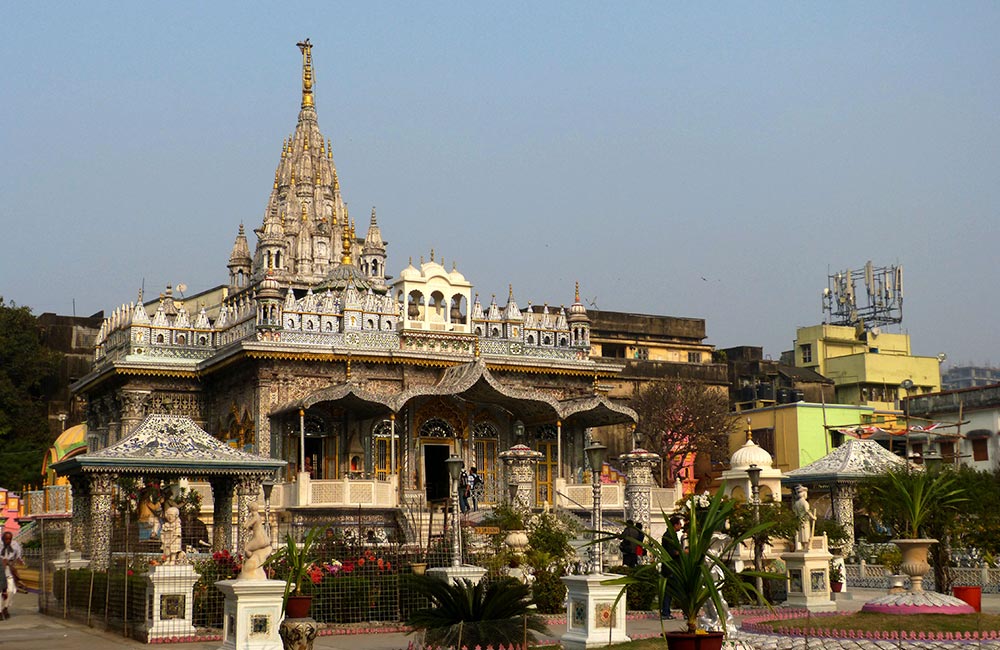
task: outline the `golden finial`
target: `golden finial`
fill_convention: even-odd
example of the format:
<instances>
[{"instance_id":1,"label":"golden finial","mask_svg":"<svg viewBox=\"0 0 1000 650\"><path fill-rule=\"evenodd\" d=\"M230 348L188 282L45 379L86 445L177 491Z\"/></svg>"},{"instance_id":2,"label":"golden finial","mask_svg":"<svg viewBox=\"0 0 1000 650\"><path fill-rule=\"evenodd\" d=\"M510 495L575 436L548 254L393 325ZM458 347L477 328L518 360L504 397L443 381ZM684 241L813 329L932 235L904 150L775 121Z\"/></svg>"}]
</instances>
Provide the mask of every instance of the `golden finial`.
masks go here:
<instances>
[{"instance_id":1,"label":"golden finial","mask_svg":"<svg viewBox=\"0 0 1000 650\"><path fill-rule=\"evenodd\" d=\"M376 225L376 210L375 206L373 206L371 212L371 222L370 220L371 225Z\"/></svg>"},{"instance_id":2,"label":"golden finial","mask_svg":"<svg viewBox=\"0 0 1000 650\"><path fill-rule=\"evenodd\" d=\"M349 355L347 356L345 371L346 375L345 379L350 382L351 378L351 356Z\"/></svg>"},{"instance_id":3,"label":"golden finial","mask_svg":"<svg viewBox=\"0 0 1000 650\"><path fill-rule=\"evenodd\" d=\"M321 139L320 142L320 154L321 156L325 154L325 143L323 139Z\"/></svg>"},{"instance_id":4,"label":"golden finial","mask_svg":"<svg viewBox=\"0 0 1000 650\"><path fill-rule=\"evenodd\" d=\"M512 284L509 284L509 291L508 302L511 302L513 299L513 293Z\"/></svg>"},{"instance_id":5,"label":"golden finial","mask_svg":"<svg viewBox=\"0 0 1000 650\"><path fill-rule=\"evenodd\" d=\"M284 160L287 156L288 143L287 138L283 138L282 149L281 156Z\"/></svg>"},{"instance_id":6,"label":"golden finial","mask_svg":"<svg viewBox=\"0 0 1000 650\"><path fill-rule=\"evenodd\" d=\"M273 188L276 189L278 188L279 180L279 172L276 168L274 181L273 186Z\"/></svg>"},{"instance_id":7,"label":"golden finial","mask_svg":"<svg viewBox=\"0 0 1000 650\"><path fill-rule=\"evenodd\" d=\"M746 438L747 442L751 442L753 441L752 436L751 419L747 417L747 423Z\"/></svg>"},{"instance_id":8,"label":"golden finial","mask_svg":"<svg viewBox=\"0 0 1000 650\"><path fill-rule=\"evenodd\" d=\"M430 251L430 261L433 262L434 262L435 252L433 248Z\"/></svg>"},{"instance_id":9,"label":"golden finial","mask_svg":"<svg viewBox=\"0 0 1000 650\"><path fill-rule=\"evenodd\" d=\"M295 171L293 168L291 171L290 183L292 186L296 185Z\"/></svg>"},{"instance_id":10,"label":"golden finial","mask_svg":"<svg viewBox=\"0 0 1000 650\"><path fill-rule=\"evenodd\" d=\"M478 359L480 356L480 341L479 337L476 337L474 344L474 357Z\"/></svg>"},{"instance_id":11,"label":"golden finial","mask_svg":"<svg viewBox=\"0 0 1000 650\"><path fill-rule=\"evenodd\" d=\"M301 218L302 222L307 221L307 205L305 202L301 202Z\"/></svg>"},{"instance_id":12,"label":"golden finial","mask_svg":"<svg viewBox=\"0 0 1000 650\"><path fill-rule=\"evenodd\" d=\"M319 185L321 182L321 177L319 169L317 169L315 174L314 183L315 185Z\"/></svg>"},{"instance_id":13,"label":"golden finial","mask_svg":"<svg viewBox=\"0 0 1000 650\"><path fill-rule=\"evenodd\" d=\"M329 139L328 141L327 139L327 156L329 160L332 160L332 146Z\"/></svg>"},{"instance_id":14,"label":"golden finial","mask_svg":"<svg viewBox=\"0 0 1000 650\"><path fill-rule=\"evenodd\" d=\"M345 214L344 225L342 229L342 248L343 248L341 260L341 264L351 264L351 260L352 254L351 250L352 230L347 212L347 207L345 203Z\"/></svg>"},{"instance_id":15,"label":"golden finial","mask_svg":"<svg viewBox=\"0 0 1000 650\"><path fill-rule=\"evenodd\" d=\"M302 90L302 108L311 107L314 105L312 88L313 84L313 76L311 56L311 50L312 46L309 39L296 43L303 55Z\"/></svg>"},{"instance_id":16,"label":"golden finial","mask_svg":"<svg viewBox=\"0 0 1000 650\"><path fill-rule=\"evenodd\" d=\"M339 178L336 169L337 168L333 168L333 187L335 193L339 193L340 189L339 182Z\"/></svg>"},{"instance_id":17,"label":"golden finial","mask_svg":"<svg viewBox=\"0 0 1000 650\"><path fill-rule=\"evenodd\" d=\"M578 280L575 284L575 302L579 303L580 301L579 287L579 283Z\"/></svg>"}]
</instances>

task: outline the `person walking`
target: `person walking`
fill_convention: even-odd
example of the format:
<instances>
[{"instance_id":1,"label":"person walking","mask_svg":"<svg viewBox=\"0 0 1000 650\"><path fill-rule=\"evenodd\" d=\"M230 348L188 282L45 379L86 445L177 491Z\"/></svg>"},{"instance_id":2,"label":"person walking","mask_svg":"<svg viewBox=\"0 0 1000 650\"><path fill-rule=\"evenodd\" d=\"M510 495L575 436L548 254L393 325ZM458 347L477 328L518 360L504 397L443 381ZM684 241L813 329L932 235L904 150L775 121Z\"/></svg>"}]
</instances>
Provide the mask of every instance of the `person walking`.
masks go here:
<instances>
[{"instance_id":1,"label":"person walking","mask_svg":"<svg viewBox=\"0 0 1000 650\"><path fill-rule=\"evenodd\" d=\"M476 467L471 467L468 479L470 484L470 493L473 511L478 511L478 502L482 499L484 487L484 482Z\"/></svg>"},{"instance_id":2,"label":"person walking","mask_svg":"<svg viewBox=\"0 0 1000 650\"><path fill-rule=\"evenodd\" d=\"M0 598L0 618L10 619L9 607L19 586L24 589L17 571L17 563L21 562L23 557L23 550L19 542L13 540L13 535L11 531L4 531L2 535L2 545L0 545L0 560L2 564L4 576Z\"/></svg>"},{"instance_id":3,"label":"person walking","mask_svg":"<svg viewBox=\"0 0 1000 650\"><path fill-rule=\"evenodd\" d=\"M683 543L683 518L679 515L672 515L669 520L670 526L661 539L661 544L673 560L679 560L681 552L680 549ZM672 619L671 606L671 597L665 589L661 599L661 618L668 619ZM666 567L661 563L660 572L663 578L669 580L670 574ZM673 546L669 538L672 534L678 542L677 547Z\"/></svg>"},{"instance_id":4,"label":"person walking","mask_svg":"<svg viewBox=\"0 0 1000 650\"><path fill-rule=\"evenodd\" d=\"M619 547L622 554L622 562L624 566L632 568L638 565L638 555L639 543L643 540L643 535L640 528L638 528L633 520L627 520L626 525L620 535L621 541Z\"/></svg>"}]
</instances>

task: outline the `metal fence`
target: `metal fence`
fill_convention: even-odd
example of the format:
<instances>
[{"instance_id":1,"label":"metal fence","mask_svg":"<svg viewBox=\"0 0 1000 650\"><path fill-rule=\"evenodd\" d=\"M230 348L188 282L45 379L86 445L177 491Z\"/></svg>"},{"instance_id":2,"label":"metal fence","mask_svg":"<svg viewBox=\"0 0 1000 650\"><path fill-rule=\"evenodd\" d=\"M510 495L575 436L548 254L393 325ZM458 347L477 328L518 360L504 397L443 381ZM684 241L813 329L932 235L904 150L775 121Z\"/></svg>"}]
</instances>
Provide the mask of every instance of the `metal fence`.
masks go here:
<instances>
[{"instance_id":1,"label":"metal fence","mask_svg":"<svg viewBox=\"0 0 1000 650\"><path fill-rule=\"evenodd\" d=\"M185 534L189 565L182 569L164 566L158 541L136 525L135 519L118 514L112 539L110 565L107 571L92 571L85 562L64 554L66 521L54 524L39 519L36 548L30 551L30 562L39 568L40 610L49 615L74 619L89 625L145 641L155 635L158 639L207 641L221 638L225 599L215 582L238 577L241 559L229 551L195 552L209 537L206 529L203 539L191 539ZM331 534L319 538L303 591L313 596L310 615L324 626L367 624L400 624L412 611L429 605L427 598L410 586L405 576L431 568L452 565L452 541L449 533L432 537L428 545L358 541L358 535L347 536L331 525ZM478 533L475 528L462 526L462 562L487 568L486 581L499 579L511 573L511 568L498 562L502 534ZM273 540L284 540L287 532L298 538L306 531L302 526L281 525L272 533ZM280 560L269 566L273 578L281 580L288 574Z\"/></svg>"}]
</instances>

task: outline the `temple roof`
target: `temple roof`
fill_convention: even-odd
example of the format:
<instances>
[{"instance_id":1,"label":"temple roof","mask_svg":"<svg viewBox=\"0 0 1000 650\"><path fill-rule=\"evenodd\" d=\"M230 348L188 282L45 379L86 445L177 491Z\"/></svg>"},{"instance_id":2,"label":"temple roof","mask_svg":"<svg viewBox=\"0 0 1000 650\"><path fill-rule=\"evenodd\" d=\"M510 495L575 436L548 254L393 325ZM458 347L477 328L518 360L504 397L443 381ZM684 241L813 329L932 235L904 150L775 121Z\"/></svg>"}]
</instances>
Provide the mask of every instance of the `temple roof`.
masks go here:
<instances>
[{"instance_id":1,"label":"temple roof","mask_svg":"<svg viewBox=\"0 0 1000 650\"><path fill-rule=\"evenodd\" d=\"M810 464L786 473L781 482L788 484L828 482L829 481L855 481L904 466L906 461L887 450L875 441L850 438L826 456Z\"/></svg>"},{"instance_id":2,"label":"temple roof","mask_svg":"<svg viewBox=\"0 0 1000 650\"><path fill-rule=\"evenodd\" d=\"M51 468L61 475L108 472L181 476L216 475L254 475L269 474L285 465L285 461L268 458L235 449L216 439L199 427L188 417L157 414L148 416L125 438L115 444L93 453L77 456L52 464Z\"/></svg>"}]
</instances>

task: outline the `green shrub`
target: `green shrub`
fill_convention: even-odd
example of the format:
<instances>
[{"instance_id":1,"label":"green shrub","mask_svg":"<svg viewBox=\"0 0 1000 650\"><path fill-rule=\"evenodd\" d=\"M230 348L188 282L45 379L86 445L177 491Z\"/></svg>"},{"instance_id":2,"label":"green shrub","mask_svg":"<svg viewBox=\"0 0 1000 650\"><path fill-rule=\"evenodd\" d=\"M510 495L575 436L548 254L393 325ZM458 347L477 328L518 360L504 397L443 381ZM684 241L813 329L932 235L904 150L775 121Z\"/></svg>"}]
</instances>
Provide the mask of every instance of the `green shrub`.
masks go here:
<instances>
[{"instance_id":1,"label":"green shrub","mask_svg":"<svg viewBox=\"0 0 1000 650\"><path fill-rule=\"evenodd\" d=\"M532 599L541 614L557 614L565 611L564 606L567 589L561 578L564 573L561 569L554 571L546 569L537 569L534 573L534 580L531 585Z\"/></svg>"},{"instance_id":2,"label":"green shrub","mask_svg":"<svg viewBox=\"0 0 1000 650\"><path fill-rule=\"evenodd\" d=\"M627 586L626 601L627 610L634 611L648 611L652 609L657 599L659 574L658 568L652 564L645 564L632 568L621 566L612 568L610 572L615 574L629 576L637 581Z\"/></svg>"}]
</instances>

